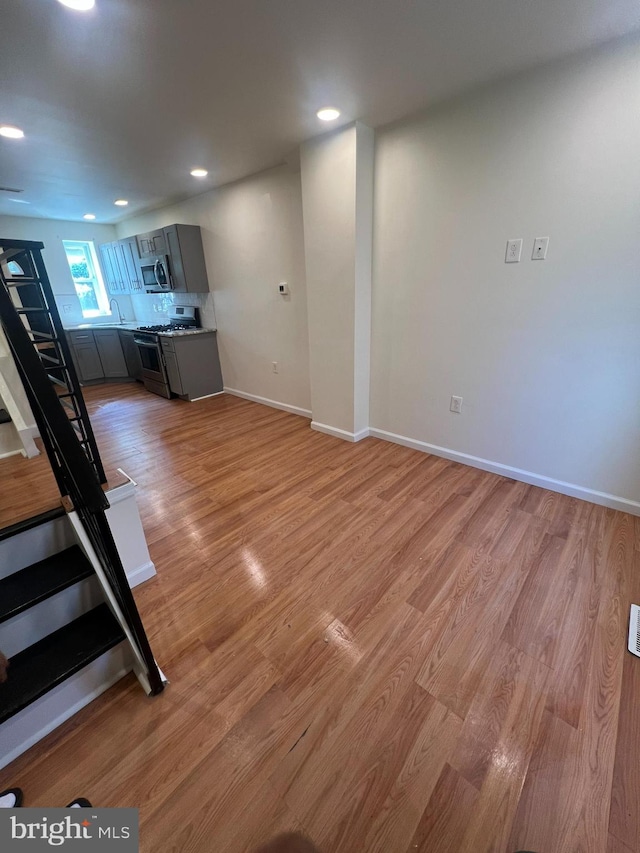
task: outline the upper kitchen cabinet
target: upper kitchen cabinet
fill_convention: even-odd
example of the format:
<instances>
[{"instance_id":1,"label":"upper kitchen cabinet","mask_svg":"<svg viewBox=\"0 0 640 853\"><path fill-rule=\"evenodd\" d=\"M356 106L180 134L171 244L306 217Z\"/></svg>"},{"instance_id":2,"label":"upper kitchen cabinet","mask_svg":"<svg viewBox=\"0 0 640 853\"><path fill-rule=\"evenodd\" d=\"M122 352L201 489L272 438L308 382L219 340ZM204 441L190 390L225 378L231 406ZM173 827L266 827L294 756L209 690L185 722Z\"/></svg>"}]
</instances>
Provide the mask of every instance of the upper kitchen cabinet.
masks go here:
<instances>
[{"instance_id":1,"label":"upper kitchen cabinet","mask_svg":"<svg viewBox=\"0 0 640 853\"><path fill-rule=\"evenodd\" d=\"M100 245L101 264L106 285L110 295L117 295L144 292L141 273L140 274L137 246L135 238L129 238L123 240Z\"/></svg>"},{"instance_id":2,"label":"upper kitchen cabinet","mask_svg":"<svg viewBox=\"0 0 640 853\"><path fill-rule=\"evenodd\" d=\"M136 237L138 252L140 259L153 258L162 255L168 254L164 232L166 228L153 231L138 235Z\"/></svg>"},{"instance_id":3,"label":"upper kitchen cabinet","mask_svg":"<svg viewBox=\"0 0 640 853\"><path fill-rule=\"evenodd\" d=\"M107 243L99 245L100 253L101 265L105 283L110 294L121 294L129 292L121 269L121 262L119 263L116 251L117 243Z\"/></svg>"},{"instance_id":4,"label":"upper kitchen cabinet","mask_svg":"<svg viewBox=\"0 0 640 853\"><path fill-rule=\"evenodd\" d=\"M206 293L209 289L200 226L177 224L163 228L164 241L170 260L174 291L179 292Z\"/></svg>"},{"instance_id":5,"label":"upper kitchen cabinet","mask_svg":"<svg viewBox=\"0 0 640 853\"><path fill-rule=\"evenodd\" d=\"M135 237L121 240L118 242L126 277L129 287L129 292L133 294L138 293L143 293L144 289L141 272L140 273L138 250Z\"/></svg>"}]
</instances>

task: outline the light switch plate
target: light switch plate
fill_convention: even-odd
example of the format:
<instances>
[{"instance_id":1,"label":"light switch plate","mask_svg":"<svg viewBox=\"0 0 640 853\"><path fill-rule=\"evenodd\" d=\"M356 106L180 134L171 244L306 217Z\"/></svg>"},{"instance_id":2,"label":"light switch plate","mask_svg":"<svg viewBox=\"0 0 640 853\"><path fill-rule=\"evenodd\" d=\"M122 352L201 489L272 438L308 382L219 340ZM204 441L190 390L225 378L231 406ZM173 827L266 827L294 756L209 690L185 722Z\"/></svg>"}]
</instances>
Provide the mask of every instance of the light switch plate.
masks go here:
<instances>
[{"instance_id":1,"label":"light switch plate","mask_svg":"<svg viewBox=\"0 0 640 853\"><path fill-rule=\"evenodd\" d=\"M505 263L519 263L521 259L522 244L523 242L522 238L508 240L507 243L505 259Z\"/></svg>"},{"instance_id":2,"label":"light switch plate","mask_svg":"<svg viewBox=\"0 0 640 853\"><path fill-rule=\"evenodd\" d=\"M534 243L532 255L532 260L542 260L546 259L547 251L548 249L549 237L545 237L541 238L535 238Z\"/></svg>"}]
</instances>

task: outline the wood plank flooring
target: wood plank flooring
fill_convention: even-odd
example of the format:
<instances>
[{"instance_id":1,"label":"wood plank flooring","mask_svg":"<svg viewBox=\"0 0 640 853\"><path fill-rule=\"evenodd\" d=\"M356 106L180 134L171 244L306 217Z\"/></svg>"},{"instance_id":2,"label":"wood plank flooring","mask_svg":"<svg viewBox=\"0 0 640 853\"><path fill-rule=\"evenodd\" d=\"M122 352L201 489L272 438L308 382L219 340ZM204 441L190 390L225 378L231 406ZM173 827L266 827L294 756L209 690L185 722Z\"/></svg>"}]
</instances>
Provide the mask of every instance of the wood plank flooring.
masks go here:
<instances>
[{"instance_id":1,"label":"wood plank flooring","mask_svg":"<svg viewBox=\"0 0 640 853\"><path fill-rule=\"evenodd\" d=\"M310 430L304 419L228 396L197 402L165 401L129 384L92 387L85 394L106 465L123 467L139 484L138 501L158 576L135 591L158 660L172 682L163 695L149 701L129 676L0 774L0 787L22 784L28 805L60 805L81 794L100 805L140 807L143 851L250 851L282 831L304 831L323 853L472 853L530 850L540 853L640 853L640 662L625 651L629 602L640 600L640 519L373 439L352 445ZM0 475L17 484L42 461L5 460Z\"/></svg>"}]
</instances>

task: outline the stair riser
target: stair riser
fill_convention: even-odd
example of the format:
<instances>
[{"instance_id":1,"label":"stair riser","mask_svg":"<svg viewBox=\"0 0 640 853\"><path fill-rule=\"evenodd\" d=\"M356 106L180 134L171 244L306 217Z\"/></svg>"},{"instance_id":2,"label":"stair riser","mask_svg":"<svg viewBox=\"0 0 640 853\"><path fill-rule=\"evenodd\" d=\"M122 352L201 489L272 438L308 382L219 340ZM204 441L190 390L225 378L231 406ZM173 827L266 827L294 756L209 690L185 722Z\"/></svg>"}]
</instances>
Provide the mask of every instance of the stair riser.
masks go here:
<instances>
[{"instance_id":1,"label":"stair riser","mask_svg":"<svg viewBox=\"0 0 640 853\"><path fill-rule=\"evenodd\" d=\"M104 601L104 596L96 577L92 576L41 602L0 625L0 648L9 658L97 606Z\"/></svg>"},{"instance_id":2,"label":"stair riser","mask_svg":"<svg viewBox=\"0 0 640 853\"><path fill-rule=\"evenodd\" d=\"M127 644L123 642L109 651L0 726L0 770L100 695L132 669L131 652ZM141 692L139 701L147 701Z\"/></svg>"},{"instance_id":3,"label":"stair riser","mask_svg":"<svg viewBox=\"0 0 640 853\"><path fill-rule=\"evenodd\" d=\"M39 561L59 552L75 544L75 538L67 517L63 516L18 534L0 542L0 579L8 576Z\"/></svg>"}]
</instances>

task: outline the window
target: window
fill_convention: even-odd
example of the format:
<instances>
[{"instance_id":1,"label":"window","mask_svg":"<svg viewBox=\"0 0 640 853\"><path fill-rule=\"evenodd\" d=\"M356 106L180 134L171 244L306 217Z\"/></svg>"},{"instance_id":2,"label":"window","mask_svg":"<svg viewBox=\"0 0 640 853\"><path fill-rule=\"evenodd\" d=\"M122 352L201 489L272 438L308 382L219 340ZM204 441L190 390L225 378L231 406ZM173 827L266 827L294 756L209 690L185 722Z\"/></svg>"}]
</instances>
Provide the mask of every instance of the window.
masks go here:
<instances>
[{"instance_id":1,"label":"window","mask_svg":"<svg viewBox=\"0 0 640 853\"><path fill-rule=\"evenodd\" d=\"M111 315L109 300L99 267L93 241L73 241L63 240L63 244L74 283L75 289L79 299L84 318Z\"/></svg>"},{"instance_id":2,"label":"window","mask_svg":"<svg viewBox=\"0 0 640 853\"><path fill-rule=\"evenodd\" d=\"M9 273L13 276L24 276L25 274L23 269L17 262L12 260L13 261L9 261L7 265Z\"/></svg>"}]
</instances>

